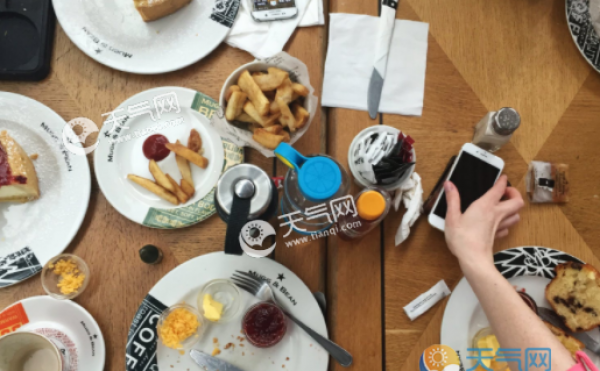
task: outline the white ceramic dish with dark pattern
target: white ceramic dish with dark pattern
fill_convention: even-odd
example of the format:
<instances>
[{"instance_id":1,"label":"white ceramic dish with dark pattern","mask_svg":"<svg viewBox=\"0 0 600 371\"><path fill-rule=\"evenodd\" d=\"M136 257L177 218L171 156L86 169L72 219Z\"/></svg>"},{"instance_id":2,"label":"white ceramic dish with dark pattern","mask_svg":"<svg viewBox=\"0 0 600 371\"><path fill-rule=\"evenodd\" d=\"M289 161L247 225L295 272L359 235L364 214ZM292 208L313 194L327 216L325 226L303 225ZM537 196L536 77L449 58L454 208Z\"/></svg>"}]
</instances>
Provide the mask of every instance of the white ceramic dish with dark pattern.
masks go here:
<instances>
[{"instance_id":1,"label":"white ceramic dish with dark pattern","mask_svg":"<svg viewBox=\"0 0 600 371\"><path fill-rule=\"evenodd\" d=\"M494 263L496 267L509 282L514 285L517 290L522 290L532 297L539 307L552 308L545 298L545 288L555 275L555 266L570 261L584 263L579 259L561 251L544 247L532 246L523 247L513 248L499 252L494 255ZM472 347L472 341L477 332L482 329L490 326L488 321L471 287L464 276L453 291L445 309L441 330L441 344L449 346L458 352L465 369L471 368L471 360L467 359L468 354L467 349ZM586 351L594 363L600 367L600 358L591 352ZM600 340L600 332L596 329L587 333L596 340Z\"/></svg>"},{"instance_id":2,"label":"white ceramic dish with dark pattern","mask_svg":"<svg viewBox=\"0 0 600 371\"><path fill-rule=\"evenodd\" d=\"M566 0L566 17L570 32L577 47L585 59L596 71L600 72L600 38L592 25L589 8L590 4L590 0Z\"/></svg>"}]
</instances>

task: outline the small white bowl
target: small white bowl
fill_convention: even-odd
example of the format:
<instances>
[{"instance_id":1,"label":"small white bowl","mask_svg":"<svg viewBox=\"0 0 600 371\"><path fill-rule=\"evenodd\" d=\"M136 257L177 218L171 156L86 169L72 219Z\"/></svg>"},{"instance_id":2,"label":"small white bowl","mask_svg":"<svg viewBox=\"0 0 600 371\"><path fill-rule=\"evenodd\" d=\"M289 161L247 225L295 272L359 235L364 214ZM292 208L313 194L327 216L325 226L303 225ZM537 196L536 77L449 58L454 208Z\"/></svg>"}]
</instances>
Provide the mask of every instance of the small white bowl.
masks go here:
<instances>
[{"instance_id":1,"label":"small white bowl","mask_svg":"<svg viewBox=\"0 0 600 371\"><path fill-rule=\"evenodd\" d=\"M229 87L233 85L237 85L238 80L243 71L247 70L251 73L256 72L266 72L269 67L282 68L279 66L274 64L270 64L258 61L254 61L238 67L226 80L219 97L219 104L223 111L224 112L226 108L226 103L225 96ZM293 76L293 72L290 72L290 76L293 82L299 82L310 89L312 94L312 89L309 81L300 80L296 81ZM311 99L304 99L304 108L310 113L313 109ZM229 125L231 122L225 119ZM291 135L293 136L298 134L296 133ZM306 125L310 125L310 121Z\"/></svg>"},{"instance_id":2,"label":"small white bowl","mask_svg":"<svg viewBox=\"0 0 600 371\"><path fill-rule=\"evenodd\" d=\"M358 143L361 142L376 132L384 131L396 135L400 134L400 130L386 125L374 125L363 130L357 135L355 137L351 143L348 153L348 164L356 184L363 188L366 187L374 186L382 188L388 191L394 190L400 187L412 174L416 166L417 159L415 150L413 145L412 154L414 164L396 183L389 185L376 185L363 178L359 173L354 162L354 158L353 154Z\"/></svg>"}]
</instances>

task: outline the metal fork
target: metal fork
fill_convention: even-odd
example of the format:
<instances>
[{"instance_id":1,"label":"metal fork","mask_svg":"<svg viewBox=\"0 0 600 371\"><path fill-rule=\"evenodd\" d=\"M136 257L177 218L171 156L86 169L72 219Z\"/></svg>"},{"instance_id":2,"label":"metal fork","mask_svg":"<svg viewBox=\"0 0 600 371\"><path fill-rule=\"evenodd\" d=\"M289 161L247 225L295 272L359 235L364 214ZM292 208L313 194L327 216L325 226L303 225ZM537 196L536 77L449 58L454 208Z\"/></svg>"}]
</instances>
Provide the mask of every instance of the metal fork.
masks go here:
<instances>
[{"instance_id":1,"label":"metal fork","mask_svg":"<svg viewBox=\"0 0 600 371\"><path fill-rule=\"evenodd\" d=\"M290 319L300 327L319 344L342 366L347 367L351 365L353 361L352 355L338 345L317 333L291 314L284 310L278 302L269 284L264 280L258 278L246 272L236 271L237 274L232 275L232 279L237 286L253 295L262 301L268 301L273 303L279 307Z\"/></svg>"}]
</instances>

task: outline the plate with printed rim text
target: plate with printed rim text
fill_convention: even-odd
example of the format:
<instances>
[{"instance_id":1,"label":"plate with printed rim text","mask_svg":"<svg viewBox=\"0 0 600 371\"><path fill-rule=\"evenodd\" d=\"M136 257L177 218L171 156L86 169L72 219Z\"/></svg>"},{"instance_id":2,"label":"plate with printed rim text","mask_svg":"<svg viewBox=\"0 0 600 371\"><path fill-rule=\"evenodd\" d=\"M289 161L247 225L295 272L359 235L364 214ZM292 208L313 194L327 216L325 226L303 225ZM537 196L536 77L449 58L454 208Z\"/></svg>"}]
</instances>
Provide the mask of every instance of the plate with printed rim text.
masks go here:
<instances>
[{"instance_id":1,"label":"plate with printed rim text","mask_svg":"<svg viewBox=\"0 0 600 371\"><path fill-rule=\"evenodd\" d=\"M104 65L122 71L143 74L156 74L174 71L189 66L211 53L227 36L237 15L240 0L194 0L176 12L163 18L150 22L144 22L134 4L134 0L52 0L54 9L61 26L75 45L91 58Z\"/></svg>"},{"instance_id":2,"label":"plate with printed rim text","mask_svg":"<svg viewBox=\"0 0 600 371\"><path fill-rule=\"evenodd\" d=\"M499 272L518 290L526 293L533 298L539 307L552 308L545 298L545 288L555 276L555 266L571 261L584 264L581 260L564 252L544 247L531 246L507 249L494 254L494 263ZM441 344L447 345L458 352L462 363L467 368L472 367L471 360L467 360L468 353L467 349L473 347L472 342L476 334L482 329L490 326L488 321L468 281L463 277L453 291L445 309L441 330ZM600 357L586 349L586 353L596 365L600 367ZM595 341L600 341L600 333L596 330L587 332Z\"/></svg>"},{"instance_id":3,"label":"plate with printed rim text","mask_svg":"<svg viewBox=\"0 0 600 371\"><path fill-rule=\"evenodd\" d=\"M176 87L162 87L148 90L137 94L128 99L108 115L100 133L100 142L94 154L95 172L102 192L113 207L128 219L148 227L166 229L187 227L202 221L215 214L214 189L222 172L231 166L243 162L243 149L220 137L210 124L210 117L219 109L218 105L212 98L191 89ZM156 134L164 135L172 144L178 140L186 146L191 129L196 129L201 136L203 156L209 160L206 170L190 164L195 190L194 195L185 203L176 206L127 179L127 174L134 174L154 181L148 167L149 161L141 150L145 140L150 136ZM177 166L174 153L170 153L165 159L157 162L163 172L170 175L179 184L181 179L181 174ZM143 113L138 112L138 107L144 107Z\"/></svg>"},{"instance_id":4,"label":"plate with printed rim text","mask_svg":"<svg viewBox=\"0 0 600 371\"><path fill-rule=\"evenodd\" d=\"M593 26L591 20L590 9L590 0L566 0L566 17L570 32L574 42L584 58L596 71L600 72L600 38Z\"/></svg>"},{"instance_id":5,"label":"plate with printed rim text","mask_svg":"<svg viewBox=\"0 0 600 371\"><path fill-rule=\"evenodd\" d=\"M129 332L126 350L127 371L153 370L158 371L178 371L199 370L198 366L187 353L182 354L178 351L165 347L157 337L156 326L161 313L168 307L183 302L197 308L196 299L203 285L214 279L230 278L236 270L245 271L268 280L271 285L279 303L288 311L318 333L327 337L327 330L323 314L316 300L306 285L292 272L282 265L268 258L253 258L246 255L239 256L227 255L222 252L216 252L197 257L178 266L160 280L150 291L139 308L134 318ZM327 352L294 323L287 319L287 331L282 340L273 347L261 349L237 337L243 337L241 323L246 310L258 300L241 289L242 308L238 316L229 322L221 324L208 323L205 332L193 348L211 354L214 348L214 339L216 338L221 352L217 357L244 370L259 370L264 371L293 370L327 371L329 356ZM234 345L225 349L228 342Z\"/></svg>"},{"instance_id":6,"label":"plate with printed rim text","mask_svg":"<svg viewBox=\"0 0 600 371\"><path fill-rule=\"evenodd\" d=\"M63 371L100 371L104 369L106 353L104 340L101 330L93 317L81 306L70 300L57 300L47 296L35 296L20 301L6 308L0 314L0 322L2 326L0 330L0 336L16 331L24 331L37 333L44 336L56 345L63 355Z\"/></svg>"},{"instance_id":7,"label":"plate with printed rim text","mask_svg":"<svg viewBox=\"0 0 600 371\"><path fill-rule=\"evenodd\" d=\"M39 181L40 198L26 203L0 203L0 288L18 283L38 273L49 260L65 250L77 233L84 219L88 206L91 188L91 176L87 156L76 154L68 150L63 143L63 130L72 131L63 118L46 106L25 96L6 92L0 92L0 131L6 130L11 137L17 141L28 155L38 154L37 159L32 161Z\"/></svg>"}]
</instances>

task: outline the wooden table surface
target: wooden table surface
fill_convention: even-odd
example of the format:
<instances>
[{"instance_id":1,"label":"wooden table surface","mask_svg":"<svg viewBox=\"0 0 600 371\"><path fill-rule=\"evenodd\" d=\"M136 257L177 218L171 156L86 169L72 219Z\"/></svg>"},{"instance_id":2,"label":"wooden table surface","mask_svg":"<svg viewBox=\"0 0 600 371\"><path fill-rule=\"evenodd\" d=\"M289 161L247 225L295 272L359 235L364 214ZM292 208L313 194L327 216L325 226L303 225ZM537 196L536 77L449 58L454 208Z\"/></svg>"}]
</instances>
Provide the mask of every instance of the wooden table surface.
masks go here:
<instances>
[{"instance_id":1,"label":"wooden table surface","mask_svg":"<svg viewBox=\"0 0 600 371\"><path fill-rule=\"evenodd\" d=\"M523 125L498 155L505 159L508 178L523 194L526 166L532 159L570 164L571 201L565 205L526 205L521 215L522 220L506 239L497 242L496 250L528 245L546 246L566 251L600 268L600 76L583 59L573 43L565 21L565 0L404 0L400 5L397 18L430 23L424 108L422 117L383 115L380 121L371 121L366 113L337 108L320 111L307 134L294 146L303 153L328 153L346 165L348 144L361 129L380 123L401 129L414 137L419 160L415 170L421 175L427 196L451 156L472 138L474 124L488 112L508 105L520 111ZM325 292L328 301L327 320L331 338L354 354L353 370L418 370L418 358L427 346L438 343L445 301L411 323L401 308L443 278L452 289L462 276L455 259L447 250L442 234L432 229L422 217L403 246L394 247L394 237L403 212L390 214L382 226L361 241L349 243L332 238L292 248L278 247L275 258L300 276L311 290ZM217 216L195 226L179 230L158 230L142 227L124 218L105 200L94 178L89 208L83 226L67 250L83 257L89 263L93 278L85 293L75 300L95 316L105 336L107 349L106 370L125 370L125 344L130 323L140 303L151 287L172 268L196 256L223 249L225 225ZM223 45L204 60L178 72L155 76L141 76L114 71L87 58L57 27L51 76L40 83L0 82L0 90L23 94L46 104L67 120L83 116L100 123L102 113L110 112L125 99L141 91L158 86L185 86L216 98L226 77L238 66L253 59L248 53ZM308 65L312 84L320 97L328 35L326 26L298 29L285 49ZM325 2L326 12L378 15L378 0L330 0ZM0 308L20 299L44 293L38 277L0 291ZM144 265L137 256L138 249L149 242L162 248L166 256L159 266ZM273 174L285 174L284 166L247 149L246 159ZM342 370L334 362L331 369Z\"/></svg>"}]
</instances>

